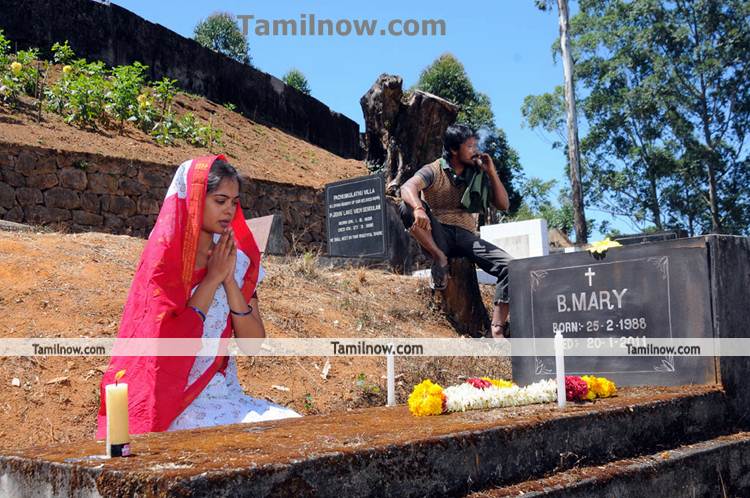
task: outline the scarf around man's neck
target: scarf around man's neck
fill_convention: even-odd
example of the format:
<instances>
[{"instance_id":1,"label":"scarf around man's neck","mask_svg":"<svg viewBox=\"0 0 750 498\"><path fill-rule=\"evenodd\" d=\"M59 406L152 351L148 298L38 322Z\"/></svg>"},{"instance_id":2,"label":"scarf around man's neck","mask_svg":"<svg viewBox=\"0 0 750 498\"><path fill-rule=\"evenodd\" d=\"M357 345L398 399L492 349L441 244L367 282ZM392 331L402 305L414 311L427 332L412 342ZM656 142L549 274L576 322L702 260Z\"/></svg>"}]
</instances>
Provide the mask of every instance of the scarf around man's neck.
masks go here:
<instances>
[{"instance_id":1,"label":"scarf around man's neck","mask_svg":"<svg viewBox=\"0 0 750 498\"><path fill-rule=\"evenodd\" d=\"M485 173L478 168L470 167L466 167L461 175L457 175L451 165L443 158L441 158L441 165L448 175L454 185L458 185L459 182L467 185L461 200L461 204L465 209L471 213L477 213L484 212L489 205L492 194L489 183L489 179Z\"/></svg>"}]
</instances>

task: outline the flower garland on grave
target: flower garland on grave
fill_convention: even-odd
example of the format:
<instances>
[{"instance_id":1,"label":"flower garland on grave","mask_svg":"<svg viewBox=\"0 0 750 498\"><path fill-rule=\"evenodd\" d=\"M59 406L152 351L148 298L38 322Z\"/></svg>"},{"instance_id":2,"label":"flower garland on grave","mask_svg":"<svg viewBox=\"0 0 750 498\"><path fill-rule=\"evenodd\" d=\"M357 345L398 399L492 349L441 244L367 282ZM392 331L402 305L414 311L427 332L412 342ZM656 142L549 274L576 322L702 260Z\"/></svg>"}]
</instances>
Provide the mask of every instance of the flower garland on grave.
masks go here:
<instances>
[{"instance_id":1,"label":"flower garland on grave","mask_svg":"<svg viewBox=\"0 0 750 498\"><path fill-rule=\"evenodd\" d=\"M580 378L587 384L588 390L586 397L587 400L593 400L596 398L604 398L613 396L616 392L616 386L614 382L604 377L596 377L592 375L585 375Z\"/></svg>"},{"instance_id":2,"label":"flower garland on grave","mask_svg":"<svg viewBox=\"0 0 750 498\"><path fill-rule=\"evenodd\" d=\"M554 379L542 380L524 387L520 387L510 381L483 377L467 379L464 383L444 388L428 379L415 386L408 399L409 411L416 416L425 416L472 410L549 403L557 400L557 386ZM580 376L566 376L566 397L568 401L578 401L593 400L599 397L609 397L616 393L616 386L610 379L590 375Z\"/></svg>"}]
</instances>

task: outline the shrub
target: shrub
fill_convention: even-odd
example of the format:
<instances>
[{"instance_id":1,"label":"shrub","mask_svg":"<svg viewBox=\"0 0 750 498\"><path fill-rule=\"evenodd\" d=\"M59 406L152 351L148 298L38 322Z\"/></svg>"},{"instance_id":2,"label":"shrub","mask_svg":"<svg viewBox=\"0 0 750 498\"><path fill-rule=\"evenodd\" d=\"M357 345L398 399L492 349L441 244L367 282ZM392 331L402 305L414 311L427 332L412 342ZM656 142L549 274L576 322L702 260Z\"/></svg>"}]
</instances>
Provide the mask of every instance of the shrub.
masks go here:
<instances>
[{"instance_id":1,"label":"shrub","mask_svg":"<svg viewBox=\"0 0 750 498\"><path fill-rule=\"evenodd\" d=\"M146 66L137 62L132 65L122 66L118 66L112 70L111 84L111 88L106 96L108 101L106 108L113 118L119 122L120 132L122 134L124 121L136 121L138 118L138 98L141 93L145 78Z\"/></svg>"},{"instance_id":2,"label":"shrub","mask_svg":"<svg viewBox=\"0 0 750 498\"><path fill-rule=\"evenodd\" d=\"M146 78L148 67L138 62L131 65L118 66L110 70L100 61L88 62L84 59L74 60L75 55L67 41L62 44L56 43L52 46L53 62L63 65L61 77L52 85L41 92L46 77L48 62L38 60L38 50L34 49L10 54L10 43L0 29L0 102L16 106L20 94L26 93L38 99L39 114L43 105L49 111L61 115L66 122L85 128L99 129L116 123L122 134L125 122L131 122L152 136L159 144L170 145L180 138L196 146L211 148L215 144L221 144L222 131L215 128L211 122L201 122L191 112L177 118L173 109L173 103L178 91L177 80L165 78L148 86Z\"/></svg>"}]
</instances>

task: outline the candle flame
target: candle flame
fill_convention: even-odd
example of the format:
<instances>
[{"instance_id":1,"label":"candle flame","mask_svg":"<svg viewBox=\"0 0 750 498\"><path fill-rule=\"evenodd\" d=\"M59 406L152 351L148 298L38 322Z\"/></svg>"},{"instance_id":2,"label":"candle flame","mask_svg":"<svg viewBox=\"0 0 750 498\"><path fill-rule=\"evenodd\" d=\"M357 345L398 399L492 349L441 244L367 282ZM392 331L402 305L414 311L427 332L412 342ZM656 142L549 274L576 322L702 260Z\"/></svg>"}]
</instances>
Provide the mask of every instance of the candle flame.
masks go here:
<instances>
[{"instance_id":1,"label":"candle flame","mask_svg":"<svg viewBox=\"0 0 750 498\"><path fill-rule=\"evenodd\" d=\"M121 379L124 375L126 371L125 369L124 369L117 372L114 377L115 381L115 384L117 384L117 381Z\"/></svg>"}]
</instances>

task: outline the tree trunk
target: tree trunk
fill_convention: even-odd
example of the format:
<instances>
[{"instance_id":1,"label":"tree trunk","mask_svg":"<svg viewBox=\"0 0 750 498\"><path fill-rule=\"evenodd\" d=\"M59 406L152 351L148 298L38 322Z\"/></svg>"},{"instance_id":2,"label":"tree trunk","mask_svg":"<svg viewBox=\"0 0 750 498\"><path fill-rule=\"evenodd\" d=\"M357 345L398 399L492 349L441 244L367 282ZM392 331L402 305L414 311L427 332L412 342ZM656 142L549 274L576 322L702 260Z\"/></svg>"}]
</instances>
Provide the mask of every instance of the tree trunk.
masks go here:
<instances>
[{"instance_id":1,"label":"tree trunk","mask_svg":"<svg viewBox=\"0 0 750 498\"><path fill-rule=\"evenodd\" d=\"M582 244L587 242L587 229L584 208L580 171L580 157L575 94L573 71L573 61L570 51L568 30L569 30L568 0L557 0L559 14L560 38L564 75L564 85L567 114L568 148L574 217L574 227L576 234L576 242Z\"/></svg>"},{"instance_id":2,"label":"tree trunk","mask_svg":"<svg viewBox=\"0 0 750 498\"><path fill-rule=\"evenodd\" d=\"M447 127L455 121L459 110L455 104L429 93L416 90L405 96L402 89L402 78L394 75L382 74L368 91L360 100L365 122L364 146L366 150L366 163L370 171L383 171L385 175L386 191L389 195L395 195L400 186L407 180L422 166L437 159L442 154L442 137Z\"/></svg>"},{"instance_id":3,"label":"tree trunk","mask_svg":"<svg viewBox=\"0 0 750 498\"><path fill-rule=\"evenodd\" d=\"M483 337L488 336L490 329L490 319L486 308L483 302L476 274L476 269L473 262L466 258L451 258L450 263L450 275L447 288L443 291L436 291L433 296L436 303L446 316L457 332L474 337Z\"/></svg>"},{"instance_id":4,"label":"tree trunk","mask_svg":"<svg viewBox=\"0 0 750 498\"><path fill-rule=\"evenodd\" d=\"M658 198L658 193L655 176L655 173L652 172L649 179L650 184L652 203L651 201L652 209L652 215L653 213L655 227L659 230L663 230L663 226L661 220L661 215L659 203Z\"/></svg>"}]
</instances>

